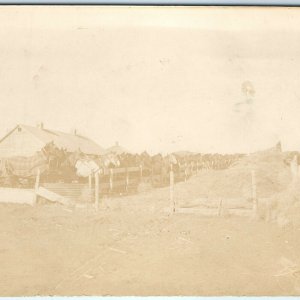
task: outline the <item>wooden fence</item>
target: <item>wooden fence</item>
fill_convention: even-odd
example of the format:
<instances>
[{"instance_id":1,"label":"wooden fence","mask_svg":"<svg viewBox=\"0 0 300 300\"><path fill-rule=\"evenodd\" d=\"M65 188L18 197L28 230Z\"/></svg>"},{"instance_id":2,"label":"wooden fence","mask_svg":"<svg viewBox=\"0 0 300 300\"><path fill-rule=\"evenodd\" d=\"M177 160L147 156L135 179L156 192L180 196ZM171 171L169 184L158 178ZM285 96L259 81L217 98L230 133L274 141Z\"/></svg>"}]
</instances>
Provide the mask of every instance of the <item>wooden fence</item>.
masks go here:
<instances>
[{"instance_id":1,"label":"wooden fence","mask_svg":"<svg viewBox=\"0 0 300 300\"><path fill-rule=\"evenodd\" d=\"M36 190L41 186L40 194L45 196L52 197L52 192L67 199L77 201L94 202L96 198L106 195L121 194L128 194L137 192L141 177L140 167L131 167L129 168L106 169L102 174L97 173L88 178L83 182L64 183L62 182L51 183L47 182L39 182L38 176L36 182ZM48 195L45 190L51 191Z\"/></svg>"},{"instance_id":2,"label":"wooden fence","mask_svg":"<svg viewBox=\"0 0 300 300\"><path fill-rule=\"evenodd\" d=\"M205 199L207 198L198 199L199 203L198 202L199 207L179 207L174 197L174 191L175 175L174 177L175 172L171 169L169 177L170 193L169 191L170 206L166 209L170 213L198 213L204 215L211 215L220 216L224 215L224 210L236 215L245 216L250 216L255 219L259 218L258 217L258 202L256 180L256 175L254 170L251 170L251 176L249 176L249 180L251 177L251 190L252 194L250 203L248 199L242 198L244 197L233 199L226 198L212 199ZM192 173L193 167L189 170L191 175ZM263 201L270 201L270 199L265 199L264 197Z\"/></svg>"},{"instance_id":3,"label":"wooden fence","mask_svg":"<svg viewBox=\"0 0 300 300\"><path fill-rule=\"evenodd\" d=\"M40 174L37 175L34 190L31 190L30 204L37 202L35 197L39 196L55 202L59 202L66 205L76 202L93 203L97 211L99 204L99 198L105 195L121 194L125 194L137 192L142 176L142 169L139 167L132 167L128 168L107 169L101 173L97 173L87 179L85 183L52 183L40 182ZM220 216L224 214L224 209L238 215L251 216L256 219L258 216L258 201L256 187L256 178L254 169L251 172L252 200L250 203L243 199L200 199L200 207L178 207L174 195L174 185L176 182L186 180L199 170L192 164L186 164L175 170L171 169L167 174L151 174L151 177L157 176L164 183L169 186L169 196L170 204L168 211L172 213L198 213L206 215L216 215ZM2 189L3 191L12 193L14 189ZM18 202L19 198L13 197L13 201ZM162 175L165 176L162 180Z\"/></svg>"},{"instance_id":4,"label":"wooden fence","mask_svg":"<svg viewBox=\"0 0 300 300\"><path fill-rule=\"evenodd\" d=\"M195 163L185 163L170 169L173 171L174 181L174 183L185 181L186 181L193 175L197 174L200 169L199 169L197 164ZM152 185L152 187L159 187L168 186L170 183L170 171L168 171L161 169L155 170L155 172L152 168L152 170L149 176L150 176L150 180Z\"/></svg>"},{"instance_id":5,"label":"wooden fence","mask_svg":"<svg viewBox=\"0 0 300 300\"><path fill-rule=\"evenodd\" d=\"M106 169L101 173L97 173L90 177L82 179L78 182L69 183L61 182L40 182L39 176L37 177L35 189L41 197L48 197L60 202L64 201L59 196L71 201L97 202L98 199L106 195L123 194L128 194L137 192L142 179L146 178L150 179L151 187L161 187L171 185L170 178L170 172L166 171L162 172L163 169L159 169L156 173L152 170L147 172L140 167L130 167L126 168L120 168ZM190 177L198 171L196 164L181 164L172 174L173 177L172 184L183 181L187 181Z\"/></svg>"},{"instance_id":6,"label":"wooden fence","mask_svg":"<svg viewBox=\"0 0 300 300\"><path fill-rule=\"evenodd\" d=\"M99 174L99 193L102 194L124 193L124 192L128 193L137 192L137 190L141 180L141 171L140 167L131 167L127 168L106 169L103 174Z\"/></svg>"}]
</instances>

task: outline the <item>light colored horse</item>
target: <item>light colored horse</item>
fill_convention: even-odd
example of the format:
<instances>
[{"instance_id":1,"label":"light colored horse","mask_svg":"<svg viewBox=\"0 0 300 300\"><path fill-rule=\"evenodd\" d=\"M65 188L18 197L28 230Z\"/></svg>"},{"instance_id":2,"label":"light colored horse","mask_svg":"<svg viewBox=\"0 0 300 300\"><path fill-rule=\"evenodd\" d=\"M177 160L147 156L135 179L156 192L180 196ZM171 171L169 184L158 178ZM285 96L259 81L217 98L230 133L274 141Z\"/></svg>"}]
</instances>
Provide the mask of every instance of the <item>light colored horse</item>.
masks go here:
<instances>
[{"instance_id":1,"label":"light colored horse","mask_svg":"<svg viewBox=\"0 0 300 300\"><path fill-rule=\"evenodd\" d=\"M70 155L68 159L69 164L74 167L76 171L76 175L79 177L89 177L89 176L101 171L101 165L95 157L95 159L85 154L79 150Z\"/></svg>"},{"instance_id":2,"label":"light colored horse","mask_svg":"<svg viewBox=\"0 0 300 300\"><path fill-rule=\"evenodd\" d=\"M90 159L87 158L83 159L78 159L75 165L76 171L76 175L80 177L88 177L98 172L100 172L101 169L100 168L96 162Z\"/></svg>"}]
</instances>

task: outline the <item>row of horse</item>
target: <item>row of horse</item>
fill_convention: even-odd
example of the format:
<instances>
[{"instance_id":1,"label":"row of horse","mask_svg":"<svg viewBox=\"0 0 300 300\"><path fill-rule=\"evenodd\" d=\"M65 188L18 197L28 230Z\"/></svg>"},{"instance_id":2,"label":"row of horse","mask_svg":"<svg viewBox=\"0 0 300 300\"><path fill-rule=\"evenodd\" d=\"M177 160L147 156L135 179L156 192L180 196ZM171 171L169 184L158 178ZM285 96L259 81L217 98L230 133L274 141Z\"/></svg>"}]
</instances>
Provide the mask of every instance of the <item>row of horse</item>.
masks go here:
<instances>
[{"instance_id":1,"label":"row of horse","mask_svg":"<svg viewBox=\"0 0 300 300\"><path fill-rule=\"evenodd\" d=\"M183 165L193 164L198 170L205 169L226 169L242 156L241 154L230 155L212 154L177 154L175 153L163 156L162 154L150 155L146 152L139 154L124 153L120 155L112 153L108 153L104 155L88 155L79 150L71 153L69 153L66 149L58 148L52 141L33 156L29 157L25 157L17 156L0 159L0 179L4 182L8 181L11 184L15 184L23 180L34 180L38 171L45 180L58 181L64 181L69 182L87 177L96 172L100 172L105 169L114 168L140 167L144 176L166 172L166 173L172 169L175 173Z\"/></svg>"}]
</instances>

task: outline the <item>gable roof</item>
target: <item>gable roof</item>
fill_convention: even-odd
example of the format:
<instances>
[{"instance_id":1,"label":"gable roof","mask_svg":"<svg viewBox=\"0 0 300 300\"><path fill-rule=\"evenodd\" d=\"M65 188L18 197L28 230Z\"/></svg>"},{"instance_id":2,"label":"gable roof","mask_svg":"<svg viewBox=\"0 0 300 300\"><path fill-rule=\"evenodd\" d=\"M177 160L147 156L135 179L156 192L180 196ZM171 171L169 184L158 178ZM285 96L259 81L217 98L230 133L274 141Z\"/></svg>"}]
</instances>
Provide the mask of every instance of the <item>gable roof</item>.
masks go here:
<instances>
[{"instance_id":1,"label":"gable roof","mask_svg":"<svg viewBox=\"0 0 300 300\"><path fill-rule=\"evenodd\" d=\"M125 153L131 153L128 150L121 146L117 143L116 144L108 148L107 147L106 153L114 153L118 155Z\"/></svg>"},{"instance_id":2,"label":"gable roof","mask_svg":"<svg viewBox=\"0 0 300 300\"><path fill-rule=\"evenodd\" d=\"M86 154L101 155L105 153L105 149L100 146L96 143L88 138L77 134L70 134L54 130L51 130L43 128L36 127L20 124L13 129L10 133L3 138L0 142L18 128L21 128L29 132L39 140L45 144L53 141L56 146L60 148L66 148L68 152L74 152L79 149Z\"/></svg>"}]
</instances>

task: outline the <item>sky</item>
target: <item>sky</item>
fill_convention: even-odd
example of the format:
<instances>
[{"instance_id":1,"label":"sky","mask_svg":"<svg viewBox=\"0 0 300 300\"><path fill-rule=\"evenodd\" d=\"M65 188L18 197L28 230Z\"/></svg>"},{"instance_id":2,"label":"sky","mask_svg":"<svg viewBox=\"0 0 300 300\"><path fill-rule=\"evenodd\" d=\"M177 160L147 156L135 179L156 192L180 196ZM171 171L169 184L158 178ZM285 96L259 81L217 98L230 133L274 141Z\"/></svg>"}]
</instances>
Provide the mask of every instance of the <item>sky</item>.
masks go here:
<instances>
[{"instance_id":1,"label":"sky","mask_svg":"<svg viewBox=\"0 0 300 300\"><path fill-rule=\"evenodd\" d=\"M165 153L184 150L217 153L251 152L273 147L280 139L284 150L300 150L300 25L300 8L208 7L186 7L50 6L0 6L0 133L1 137L18 123L36 126L37 122L43 122L46 128L70 132L76 128L80 134L88 136L104 147L109 147L117 141L126 148L135 152L147 151L151 153L161 152ZM251 90L251 95L242 88L247 84Z\"/></svg>"}]
</instances>

